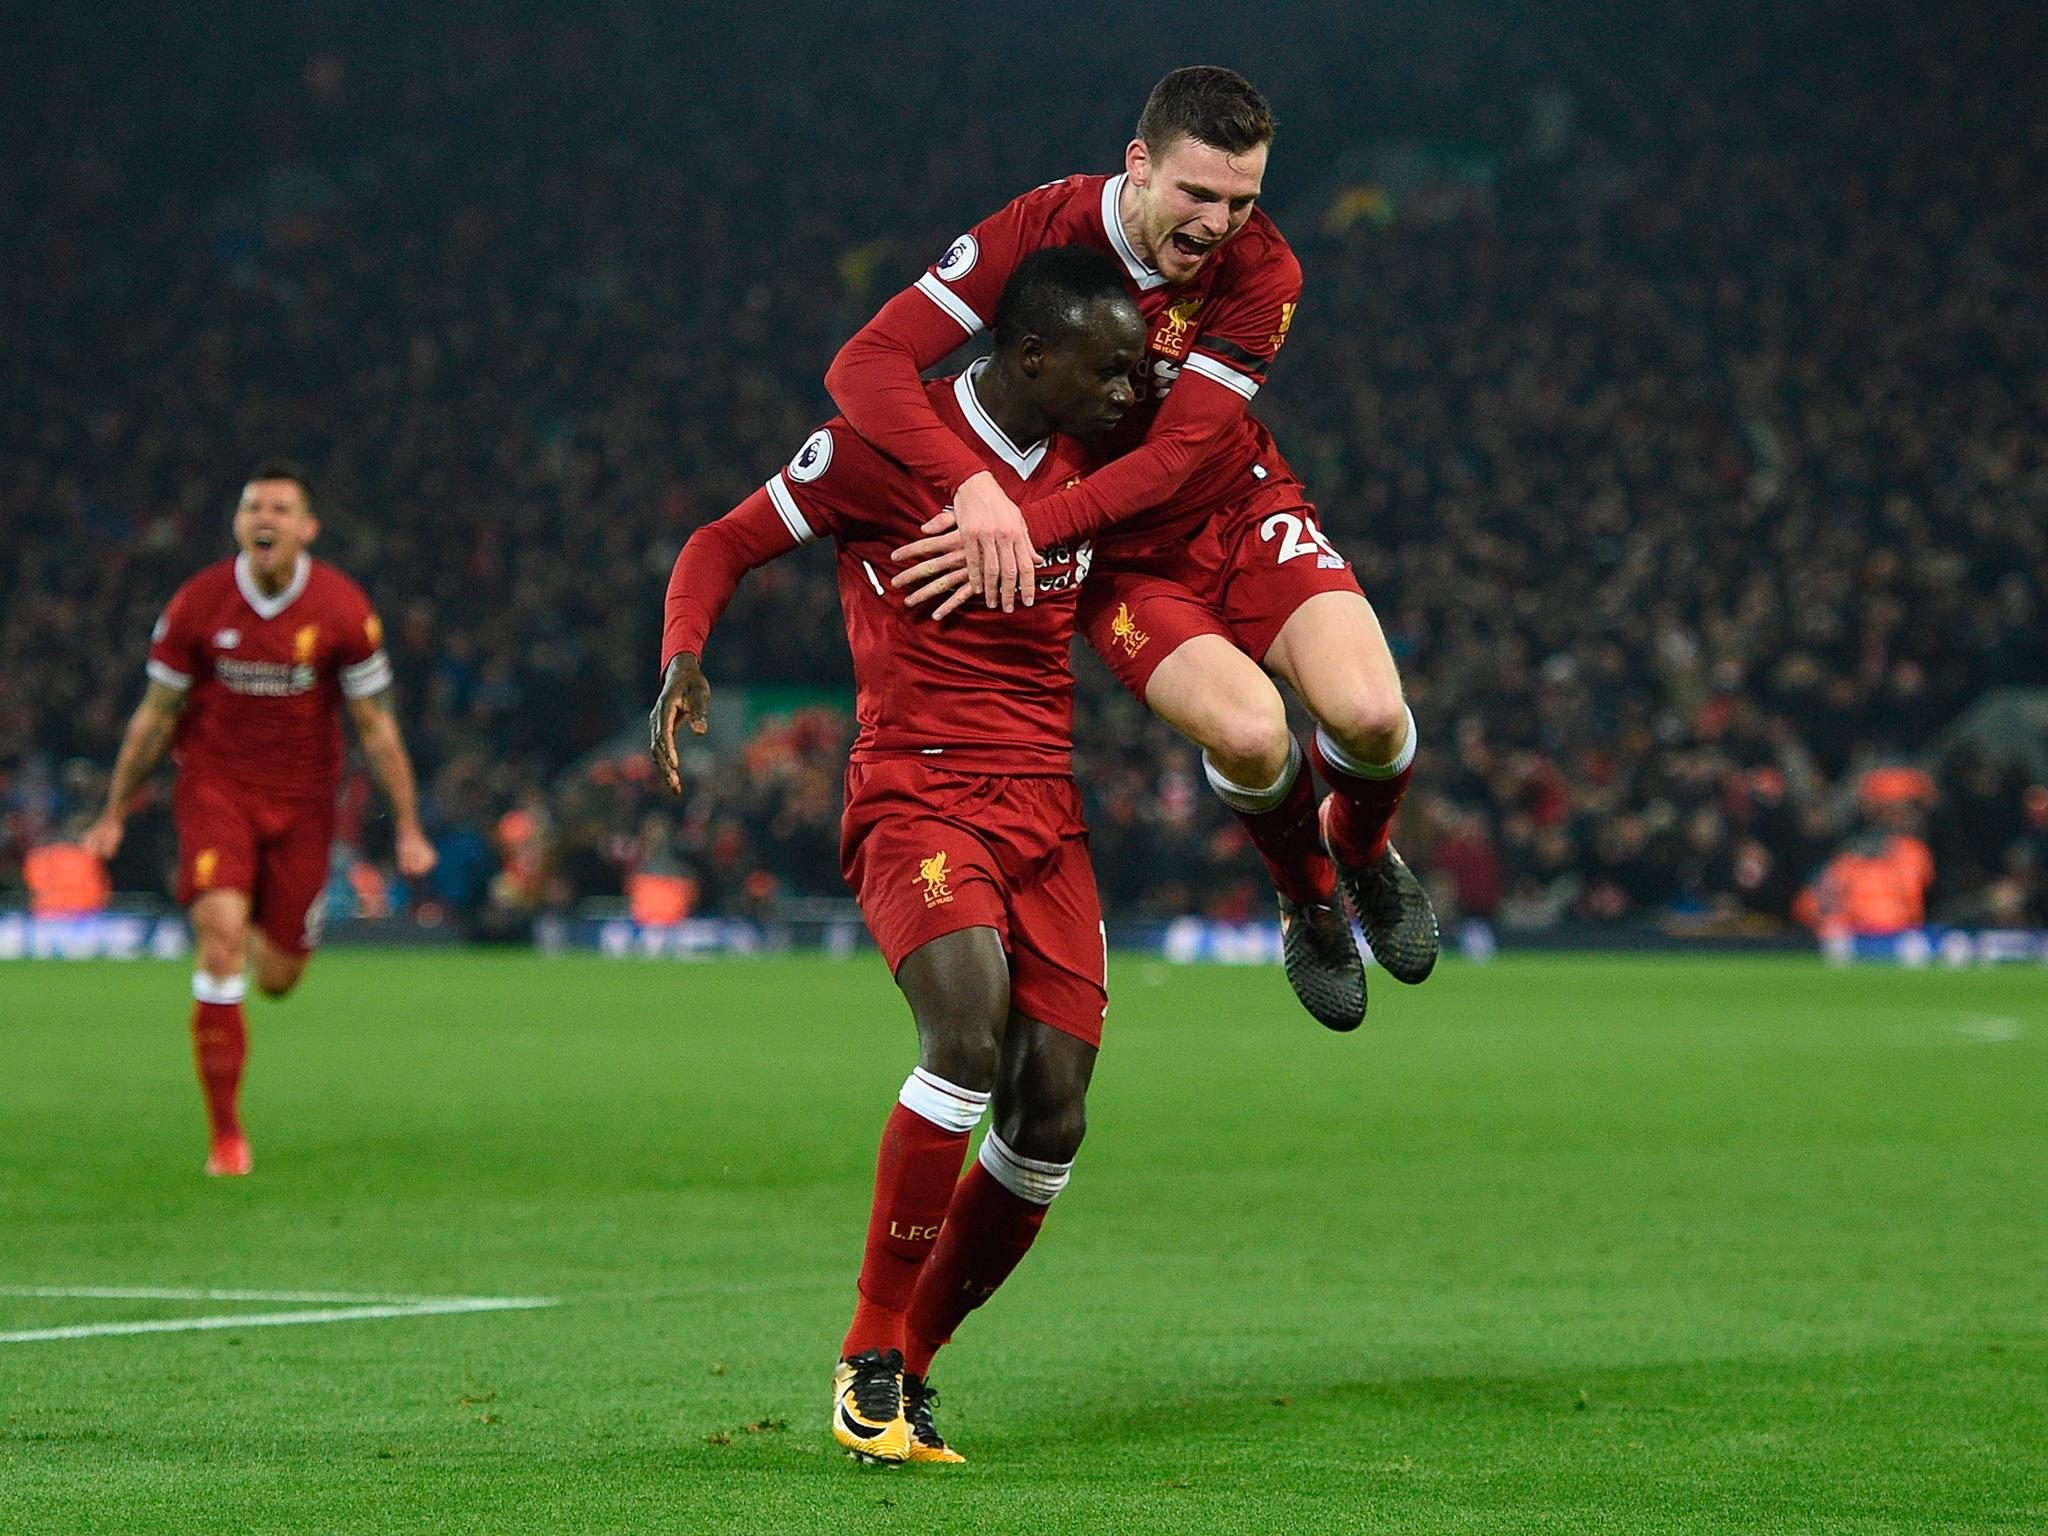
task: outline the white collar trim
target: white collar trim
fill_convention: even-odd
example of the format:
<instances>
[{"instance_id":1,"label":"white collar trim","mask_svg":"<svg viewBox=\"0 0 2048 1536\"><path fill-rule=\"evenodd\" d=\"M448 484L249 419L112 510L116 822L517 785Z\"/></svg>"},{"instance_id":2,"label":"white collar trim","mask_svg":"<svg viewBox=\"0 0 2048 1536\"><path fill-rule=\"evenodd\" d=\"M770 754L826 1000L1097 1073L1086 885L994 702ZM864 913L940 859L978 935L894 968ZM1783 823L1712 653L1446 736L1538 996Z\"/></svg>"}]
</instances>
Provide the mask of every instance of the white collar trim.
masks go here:
<instances>
[{"instance_id":1,"label":"white collar trim","mask_svg":"<svg viewBox=\"0 0 2048 1536\"><path fill-rule=\"evenodd\" d=\"M266 594L256 583L249 555L244 551L236 557L234 569L236 583L241 594L252 609L264 620L273 619L287 608L303 593L310 577L311 557L303 552L298 556L293 576L286 588L274 596Z\"/></svg>"},{"instance_id":2,"label":"white collar trim","mask_svg":"<svg viewBox=\"0 0 2048 1536\"><path fill-rule=\"evenodd\" d=\"M1017 446L990 417L979 400L973 385L989 359L978 360L954 380L954 393L969 426L977 436L1023 479L1029 479L1043 461L1047 447L1047 439L1026 447Z\"/></svg>"},{"instance_id":3,"label":"white collar trim","mask_svg":"<svg viewBox=\"0 0 2048 1536\"><path fill-rule=\"evenodd\" d=\"M1133 247L1121 222L1120 209L1121 192L1128 178L1127 171L1111 178L1104 185L1101 208L1101 217L1112 246L1134 282L1144 291L1164 285L1168 279L1142 260Z\"/></svg>"}]
</instances>

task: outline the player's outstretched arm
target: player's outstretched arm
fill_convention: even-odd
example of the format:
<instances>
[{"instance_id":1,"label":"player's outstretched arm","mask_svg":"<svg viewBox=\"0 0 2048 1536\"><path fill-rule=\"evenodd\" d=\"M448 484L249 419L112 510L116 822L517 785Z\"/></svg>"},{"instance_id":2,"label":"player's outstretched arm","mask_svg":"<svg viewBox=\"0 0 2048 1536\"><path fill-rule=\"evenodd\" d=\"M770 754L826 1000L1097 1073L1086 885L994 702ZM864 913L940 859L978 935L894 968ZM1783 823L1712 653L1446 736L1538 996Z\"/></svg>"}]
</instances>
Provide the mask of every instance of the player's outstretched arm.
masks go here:
<instances>
[{"instance_id":1,"label":"player's outstretched arm","mask_svg":"<svg viewBox=\"0 0 2048 1536\"><path fill-rule=\"evenodd\" d=\"M687 651L676 654L667 665L662 690L650 714L650 751L671 793L680 795L682 789L675 735L678 723L686 723L694 734L704 735L708 728L709 685L695 655Z\"/></svg>"},{"instance_id":2,"label":"player's outstretched arm","mask_svg":"<svg viewBox=\"0 0 2048 1536\"><path fill-rule=\"evenodd\" d=\"M1010 613L1020 600L1028 607L1034 605L1037 556L1022 512L932 407L920 375L954 351L963 339L961 323L935 307L926 292L914 287L897 295L840 350L826 376L827 388L854 430L947 497L954 511L968 584L953 606L973 595Z\"/></svg>"},{"instance_id":3,"label":"player's outstretched arm","mask_svg":"<svg viewBox=\"0 0 2048 1536\"><path fill-rule=\"evenodd\" d=\"M372 773L390 801L396 825L396 859L399 872L408 879L418 879L432 870L439 856L424 832L418 816L416 781L393 709L389 688L346 703Z\"/></svg>"},{"instance_id":4,"label":"player's outstretched arm","mask_svg":"<svg viewBox=\"0 0 2048 1536\"><path fill-rule=\"evenodd\" d=\"M819 485L797 482L810 510L801 505L780 472L736 508L693 533L677 557L664 599L662 692L650 714L650 750L672 793L682 792L674 734L678 720L686 720L695 734L704 735L708 725L709 686L699 664L704 645L746 572L785 553L818 533L808 518L817 517L825 527L825 511L815 498ZM829 450L822 461L831 464Z\"/></svg>"},{"instance_id":5,"label":"player's outstretched arm","mask_svg":"<svg viewBox=\"0 0 2048 1536\"><path fill-rule=\"evenodd\" d=\"M152 679L125 729L103 811L82 837L83 846L103 862L111 859L118 850L124 834L129 804L168 750L186 697L183 692Z\"/></svg>"}]
</instances>

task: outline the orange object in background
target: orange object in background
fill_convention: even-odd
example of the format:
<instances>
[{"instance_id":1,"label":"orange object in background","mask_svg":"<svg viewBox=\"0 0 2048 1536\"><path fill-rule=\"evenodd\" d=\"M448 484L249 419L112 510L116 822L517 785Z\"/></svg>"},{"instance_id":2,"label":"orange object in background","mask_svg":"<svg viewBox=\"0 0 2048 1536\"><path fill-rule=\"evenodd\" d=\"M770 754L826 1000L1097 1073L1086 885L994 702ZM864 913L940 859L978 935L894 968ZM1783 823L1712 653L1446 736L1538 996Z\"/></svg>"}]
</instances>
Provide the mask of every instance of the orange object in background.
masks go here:
<instances>
[{"instance_id":1,"label":"orange object in background","mask_svg":"<svg viewBox=\"0 0 2048 1536\"><path fill-rule=\"evenodd\" d=\"M1901 766L1888 766L1870 770L1864 774L1858 788L1859 803L1868 811L1895 806L1931 806L1937 797L1935 782L1929 775L1919 769Z\"/></svg>"},{"instance_id":2,"label":"orange object in background","mask_svg":"<svg viewBox=\"0 0 2048 1536\"><path fill-rule=\"evenodd\" d=\"M1916 837L1893 833L1880 842L1860 838L1829 861L1815 882L1800 895L1794 909L1796 918L1824 935L1843 933L1854 935L1890 935L1924 925L1925 897L1934 875L1933 859L1926 845Z\"/></svg>"},{"instance_id":3,"label":"orange object in background","mask_svg":"<svg viewBox=\"0 0 2048 1536\"><path fill-rule=\"evenodd\" d=\"M634 921L643 925L667 925L683 921L693 911L698 892L697 882L682 875L639 872L627 877L626 888L629 912Z\"/></svg>"},{"instance_id":4,"label":"orange object in background","mask_svg":"<svg viewBox=\"0 0 2048 1536\"><path fill-rule=\"evenodd\" d=\"M30 894L30 909L37 916L56 916L96 912L106 908L112 887L104 864L81 845L70 843L48 843L31 850L24 860L24 878Z\"/></svg>"}]
</instances>

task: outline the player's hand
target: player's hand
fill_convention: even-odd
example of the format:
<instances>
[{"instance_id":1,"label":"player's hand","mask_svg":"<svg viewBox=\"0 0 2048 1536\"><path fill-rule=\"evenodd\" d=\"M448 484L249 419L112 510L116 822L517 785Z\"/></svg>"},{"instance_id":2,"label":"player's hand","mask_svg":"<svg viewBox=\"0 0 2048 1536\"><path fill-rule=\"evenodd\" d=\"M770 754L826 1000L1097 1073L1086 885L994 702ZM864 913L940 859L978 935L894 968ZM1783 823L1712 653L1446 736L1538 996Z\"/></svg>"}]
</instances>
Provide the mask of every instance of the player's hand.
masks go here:
<instances>
[{"instance_id":1,"label":"player's hand","mask_svg":"<svg viewBox=\"0 0 2048 1536\"><path fill-rule=\"evenodd\" d=\"M914 562L891 578L891 585L898 589L914 587L905 600L907 607L915 608L942 596L946 601L931 615L935 619L945 618L974 594L967 580L964 536L957 531L955 514L949 508L921 526L920 532L927 536L891 552L895 563Z\"/></svg>"},{"instance_id":2,"label":"player's hand","mask_svg":"<svg viewBox=\"0 0 2048 1536\"><path fill-rule=\"evenodd\" d=\"M396 862L400 874L410 880L420 879L430 872L438 861L438 853L416 820L399 825L396 834Z\"/></svg>"},{"instance_id":3,"label":"player's hand","mask_svg":"<svg viewBox=\"0 0 2048 1536\"><path fill-rule=\"evenodd\" d=\"M125 827L122 817L107 811L93 822L80 837L81 845L91 854L103 863L110 862L115 855L123 839Z\"/></svg>"},{"instance_id":4,"label":"player's hand","mask_svg":"<svg viewBox=\"0 0 2048 1536\"><path fill-rule=\"evenodd\" d=\"M1004 612L1013 612L1020 598L1027 608L1035 602L1035 574L1037 559L1022 514L986 470L963 483L955 495L954 509L966 556L967 584L991 609L1000 604Z\"/></svg>"},{"instance_id":5,"label":"player's hand","mask_svg":"<svg viewBox=\"0 0 2048 1536\"><path fill-rule=\"evenodd\" d=\"M708 728L709 685L694 655L684 651L671 660L665 674L662 692L650 713L651 754L671 793L681 795L682 789L675 734L678 723L686 721L693 733L702 736Z\"/></svg>"}]
</instances>

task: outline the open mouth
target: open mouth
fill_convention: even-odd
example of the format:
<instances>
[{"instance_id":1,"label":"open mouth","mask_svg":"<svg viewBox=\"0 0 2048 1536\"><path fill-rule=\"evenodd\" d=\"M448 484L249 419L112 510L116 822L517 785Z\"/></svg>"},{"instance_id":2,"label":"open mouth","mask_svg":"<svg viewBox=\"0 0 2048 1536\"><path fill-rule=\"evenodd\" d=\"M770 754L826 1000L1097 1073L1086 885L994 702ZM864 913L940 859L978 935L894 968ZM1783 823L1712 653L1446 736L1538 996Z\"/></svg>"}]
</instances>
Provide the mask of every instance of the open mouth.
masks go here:
<instances>
[{"instance_id":1,"label":"open mouth","mask_svg":"<svg viewBox=\"0 0 2048 1536\"><path fill-rule=\"evenodd\" d=\"M276 539L274 531L265 529L256 531L252 537L252 542L257 549L268 550L274 546Z\"/></svg>"},{"instance_id":2,"label":"open mouth","mask_svg":"<svg viewBox=\"0 0 2048 1536\"><path fill-rule=\"evenodd\" d=\"M1213 250L1215 242L1203 242L1183 232L1176 231L1171 237L1170 243L1179 254L1191 261L1199 261Z\"/></svg>"}]
</instances>

